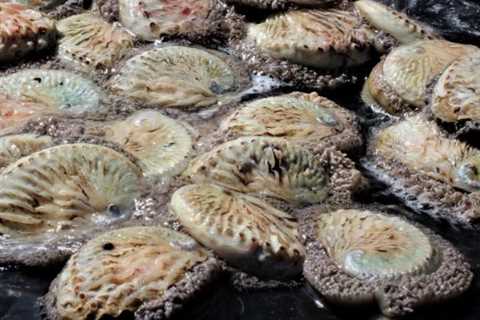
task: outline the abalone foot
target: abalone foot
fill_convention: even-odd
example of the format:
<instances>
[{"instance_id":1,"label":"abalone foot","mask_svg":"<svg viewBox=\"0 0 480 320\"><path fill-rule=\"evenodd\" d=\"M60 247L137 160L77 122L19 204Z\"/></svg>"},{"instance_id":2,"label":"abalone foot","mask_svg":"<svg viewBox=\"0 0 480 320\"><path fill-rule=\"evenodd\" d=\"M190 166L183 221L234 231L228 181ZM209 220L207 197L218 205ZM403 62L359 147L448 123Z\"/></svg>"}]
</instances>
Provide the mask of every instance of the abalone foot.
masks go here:
<instances>
[{"instance_id":1,"label":"abalone foot","mask_svg":"<svg viewBox=\"0 0 480 320\"><path fill-rule=\"evenodd\" d=\"M426 214L437 220L445 221L455 228L473 229L478 230L480 225L480 194L475 192L471 193L462 192L449 185L417 172L413 172L400 163L382 158L378 157L369 157L362 160L362 164L365 169L370 172L373 177L389 186L389 191L403 202L409 208L420 214Z\"/></svg>"},{"instance_id":2,"label":"abalone foot","mask_svg":"<svg viewBox=\"0 0 480 320\"><path fill-rule=\"evenodd\" d=\"M376 279L362 280L351 275L339 267L335 261L328 255L324 246L317 240L315 235L316 231L312 219L319 215L332 211L336 207L326 206L321 206L310 209L300 227L300 232L303 236L306 252L306 259L304 265L304 275L312 287L330 304L335 307L363 308L377 305L385 317L397 317L408 316L422 307L440 303L458 297L468 289L473 279L473 274L463 255L448 242L431 231L410 222L424 233L435 247L437 254L430 272L422 274L409 274L400 275L391 279ZM361 208L378 212L374 205ZM354 205L353 209L359 209L360 205Z\"/></svg>"},{"instance_id":3,"label":"abalone foot","mask_svg":"<svg viewBox=\"0 0 480 320\"><path fill-rule=\"evenodd\" d=\"M222 263L218 260L214 258L208 258L207 260L195 266L192 270L188 271L183 279L171 287L160 297L157 300L142 304L135 313L127 312L122 313L120 318L144 320L158 320L169 319L182 313L186 306L210 299L212 294L216 294L213 285L218 282L224 276ZM52 293L58 281L58 277L51 284L49 293L38 300L41 311L41 318L45 320L61 320L55 309L56 299Z\"/></svg>"}]
</instances>

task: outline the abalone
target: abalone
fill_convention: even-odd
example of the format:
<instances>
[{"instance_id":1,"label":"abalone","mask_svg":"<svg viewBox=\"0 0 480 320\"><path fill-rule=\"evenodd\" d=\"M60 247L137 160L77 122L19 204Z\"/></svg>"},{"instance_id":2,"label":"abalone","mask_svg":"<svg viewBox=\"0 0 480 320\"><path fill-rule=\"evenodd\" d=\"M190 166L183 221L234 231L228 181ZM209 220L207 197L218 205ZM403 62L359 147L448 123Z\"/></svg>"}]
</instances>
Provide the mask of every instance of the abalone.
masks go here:
<instances>
[{"instance_id":1,"label":"abalone","mask_svg":"<svg viewBox=\"0 0 480 320\"><path fill-rule=\"evenodd\" d=\"M173 36L194 39L204 38L210 36L214 36L220 31L222 22L227 12L224 4L213 0L195 0L191 1L171 0L161 0L157 1L149 0L103 0L99 2L99 7L101 14L111 20L118 20L128 29L136 35L139 39L146 41L153 41L158 40L165 36L169 37Z\"/></svg>"},{"instance_id":2,"label":"abalone","mask_svg":"<svg viewBox=\"0 0 480 320\"><path fill-rule=\"evenodd\" d=\"M260 99L247 103L241 108L235 111L221 123L219 135L228 139L244 136L262 136L279 137L306 147L313 150L332 145L345 152L354 150L363 144L356 117L352 112L342 108L332 101L319 95L315 92L309 93L295 92L289 94Z\"/></svg>"},{"instance_id":3,"label":"abalone","mask_svg":"<svg viewBox=\"0 0 480 320\"><path fill-rule=\"evenodd\" d=\"M301 268L303 261L303 248L298 239L297 232L297 223L295 218L254 197L231 191L212 184L196 184L182 187L173 194L170 205L171 210L188 233L204 245L240 269L259 276L269 278L285 278L297 276L301 273Z\"/></svg>"},{"instance_id":4,"label":"abalone","mask_svg":"<svg viewBox=\"0 0 480 320\"><path fill-rule=\"evenodd\" d=\"M313 88L333 87L349 80L347 74L342 76L340 70L361 65L370 60L372 52L379 46L380 41L372 28L362 23L361 19L351 11L332 9L319 10L315 9L303 9L274 14L262 22L247 24L245 34L237 36L241 39L232 39L232 45L235 50L250 66L256 72L272 76L294 86Z\"/></svg>"},{"instance_id":5,"label":"abalone","mask_svg":"<svg viewBox=\"0 0 480 320\"><path fill-rule=\"evenodd\" d=\"M434 79L439 76L453 61L462 56L478 49L472 46L458 44L442 40L423 40L393 49L390 54L374 68L367 81L363 93L363 98L367 104L371 104L389 113L398 115L411 110L423 109L428 103L428 89Z\"/></svg>"},{"instance_id":6,"label":"abalone","mask_svg":"<svg viewBox=\"0 0 480 320\"><path fill-rule=\"evenodd\" d=\"M171 177L180 173L187 167L190 154L192 153L192 138L186 127L179 122L173 119L163 115L160 112L152 110L143 110L135 113L126 119L101 124L97 123L93 126L85 128L85 135L99 135L109 141L115 142L138 159L138 163L146 176L152 175L156 175L164 177Z\"/></svg>"},{"instance_id":7,"label":"abalone","mask_svg":"<svg viewBox=\"0 0 480 320\"><path fill-rule=\"evenodd\" d=\"M119 73L111 82L111 89L115 92L149 106L184 108L199 108L209 106L219 102L229 93L235 92L240 82L239 76L226 60L226 56L214 51L182 46L175 46L171 45L146 51L128 60Z\"/></svg>"},{"instance_id":8,"label":"abalone","mask_svg":"<svg viewBox=\"0 0 480 320\"><path fill-rule=\"evenodd\" d=\"M470 267L463 256L449 243L429 230L411 223L399 217L387 215L377 209L351 207L343 209L332 209L320 208L305 220L300 230L306 235L306 258L304 266L304 275L311 285L330 303L342 305L353 305L378 304L383 314L389 317L408 316L421 306L427 304L440 303L459 296L465 292L471 284L473 277Z\"/></svg>"},{"instance_id":9,"label":"abalone","mask_svg":"<svg viewBox=\"0 0 480 320\"><path fill-rule=\"evenodd\" d=\"M377 29L387 33L394 37L400 44L407 44L415 42L418 40L423 40L439 38L431 28L416 21L404 14L373 0L359 0L354 3L354 5L360 15L364 18Z\"/></svg>"},{"instance_id":10,"label":"abalone","mask_svg":"<svg viewBox=\"0 0 480 320\"><path fill-rule=\"evenodd\" d=\"M431 107L434 116L446 122L456 122L464 120L471 120L477 122L480 120L480 81L477 76L480 69L480 50L477 50L472 53L462 56L451 64L443 73L435 85L432 98Z\"/></svg>"},{"instance_id":11,"label":"abalone","mask_svg":"<svg viewBox=\"0 0 480 320\"><path fill-rule=\"evenodd\" d=\"M51 109L55 109L59 112L66 112L74 114L78 114L87 112L92 113L105 111L105 107L102 103L102 93L96 84L92 81L74 73L66 71L60 70L26 69L0 78L0 91L8 96L27 102L42 104L47 106Z\"/></svg>"},{"instance_id":12,"label":"abalone","mask_svg":"<svg viewBox=\"0 0 480 320\"><path fill-rule=\"evenodd\" d=\"M27 156L35 152L39 151L52 145L53 143L52 138L48 136L41 136L33 134L14 134L0 137L0 168L3 168L25 156Z\"/></svg>"},{"instance_id":13,"label":"abalone","mask_svg":"<svg viewBox=\"0 0 480 320\"><path fill-rule=\"evenodd\" d=\"M0 179L2 186L0 193L0 244L1 248L0 261L7 261L29 264L48 264L50 259L59 259L69 255L75 248L75 243L85 236L85 232L96 232L99 227L103 229L130 219L132 202L140 194L141 170L125 156L111 149L98 145L77 143L62 145L41 150L14 162L0 172Z\"/></svg>"},{"instance_id":14,"label":"abalone","mask_svg":"<svg viewBox=\"0 0 480 320\"><path fill-rule=\"evenodd\" d=\"M191 238L183 234L161 227L130 227L107 232L90 241L71 257L65 267L52 284L48 294L42 299L47 319L100 319L104 317L116 317L136 314L135 319L167 319L178 310L185 301L206 288L216 277L220 271L219 262L212 257Z\"/></svg>"},{"instance_id":15,"label":"abalone","mask_svg":"<svg viewBox=\"0 0 480 320\"><path fill-rule=\"evenodd\" d=\"M241 137L218 146L194 160L185 173L196 183L214 183L238 192L261 194L298 205L317 203L325 201L328 196L333 194L336 187L352 191L359 185L360 174L354 169L349 160L331 150L325 149L323 154L315 154L301 147L282 138L260 137ZM342 180L348 176L349 181L336 181L337 178Z\"/></svg>"},{"instance_id":16,"label":"abalone","mask_svg":"<svg viewBox=\"0 0 480 320\"><path fill-rule=\"evenodd\" d=\"M30 119L36 116L51 112L55 112L55 109L41 103L27 102L0 94L0 132L4 133L15 129L23 124Z\"/></svg>"},{"instance_id":17,"label":"abalone","mask_svg":"<svg viewBox=\"0 0 480 320\"><path fill-rule=\"evenodd\" d=\"M56 34L55 22L37 11L28 8L22 5L13 3L0 3L0 62L6 62L23 57L30 53L42 51L55 44Z\"/></svg>"},{"instance_id":18,"label":"abalone","mask_svg":"<svg viewBox=\"0 0 480 320\"><path fill-rule=\"evenodd\" d=\"M420 211L426 211L435 217L447 219L453 223L462 224L469 224L474 223L480 218L479 199L480 184L479 179L480 151L456 140L446 137L434 123L426 120L421 116L417 115L378 131L372 140L369 150L370 156L366 162L367 167L379 178L392 186L392 191L403 198L408 205Z\"/></svg>"},{"instance_id":19,"label":"abalone","mask_svg":"<svg viewBox=\"0 0 480 320\"><path fill-rule=\"evenodd\" d=\"M57 29L63 36L59 42L59 58L68 63L73 63L80 66L84 69L91 70L110 71L118 61L124 57L133 46L133 36L118 24L110 24L104 21L102 18L90 13L82 14L71 16L60 21L57 25Z\"/></svg>"}]
</instances>

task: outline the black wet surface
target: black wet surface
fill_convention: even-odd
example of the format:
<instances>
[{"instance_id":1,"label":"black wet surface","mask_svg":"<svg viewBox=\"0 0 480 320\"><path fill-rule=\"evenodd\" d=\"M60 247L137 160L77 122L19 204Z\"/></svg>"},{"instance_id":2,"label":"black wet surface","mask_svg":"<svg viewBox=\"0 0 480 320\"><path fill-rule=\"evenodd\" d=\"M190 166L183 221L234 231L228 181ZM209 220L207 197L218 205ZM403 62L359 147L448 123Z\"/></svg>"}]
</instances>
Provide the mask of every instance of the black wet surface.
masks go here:
<instances>
[{"instance_id":1,"label":"black wet surface","mask_svg":"<svg viewBox=\"0 0 480 320\"><path fill-rule=\"evenodd\" d=\"M230 288L226 287L218 291L209 303L193 308L192 315L187 319L236 320L331 320L335 319L376 320L384 319L376 311L347 314L348 310L343 309L327 310L314 296L313 290L307 287L291 288L239 293ZM434 230L450 241L465 254L472 266L475 276L472 287L467 294L455 301L421 311L417 316L407 319L430 320L476 320L480 319L480 233L462 230L454 230L448 226L408 211L399 206L399 201L387 193L382 185L378 184L373 192L363 196L359 200L365 202L378 202L390 205L401 214L409 217ZM435 27L450 40L480 45L480 1L426 0L384 0L386 2ZM50 282L58 270L11 270L0 269L0 320L27 320L40 319L35 299L46 293ZM360 106L358 88L347 92L333 93L329 96L341 103L359 111L365 129L378 120ZM343 99L335 98L339 96Z\"/></svg>"}]
</instances>

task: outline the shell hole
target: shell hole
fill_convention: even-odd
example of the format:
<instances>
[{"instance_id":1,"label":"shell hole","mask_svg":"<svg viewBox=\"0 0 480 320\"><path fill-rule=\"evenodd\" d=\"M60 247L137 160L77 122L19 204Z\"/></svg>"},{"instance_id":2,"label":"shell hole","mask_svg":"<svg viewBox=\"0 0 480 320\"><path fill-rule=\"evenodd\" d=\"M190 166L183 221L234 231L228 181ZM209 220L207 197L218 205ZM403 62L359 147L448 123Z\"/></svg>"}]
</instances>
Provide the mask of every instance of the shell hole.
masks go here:
<instances>
[{"instance_id":1,"label":"shell hole","mask_svg":"<svg viewBox=\"0 0 480 320\"><path fill-rule=\"evenodd\" d=\"M110 251L114 249L115 248L113 244L114 243L107 242L109 243L106 243L102 246L103 250Z\"/></svg>"}]
</instances>

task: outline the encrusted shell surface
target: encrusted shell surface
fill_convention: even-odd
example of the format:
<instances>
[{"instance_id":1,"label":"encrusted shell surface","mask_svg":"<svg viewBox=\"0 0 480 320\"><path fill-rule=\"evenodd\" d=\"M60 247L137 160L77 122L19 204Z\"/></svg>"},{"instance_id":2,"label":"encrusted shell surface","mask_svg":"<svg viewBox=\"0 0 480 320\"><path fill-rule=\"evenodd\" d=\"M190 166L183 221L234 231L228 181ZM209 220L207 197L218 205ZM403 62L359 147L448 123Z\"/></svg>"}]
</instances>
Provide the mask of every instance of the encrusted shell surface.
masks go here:
<instances>
[{"instance_id":1,"label":"encrusted shell surface","mask_svg":"<svg viewBox=\"0 0 480 320\"><path fill-rule=\"evenodd\" d=\"M0 174L0 180L3 187L0 191L0 233L14 237L25 237L57 232L90 223L107 223L109 219L114 220L121 217L130 206L133 200L139 193L141 170L124 156L113 150L99 145L81 144L70 144L45 149L22 158L5 168ZM104 215L107 210L113 211Z\"/></svg>"},{"instance_id":2,"label":"encrusted shell surface","mask_svg":"<svg viewBox=\"0 0 480 320\"><path fill-rule=\"evenodd\" d=\"M414 116L381 130L375 135L369 148L371 157L367 163L367 167L379 178L392 186L394 191L408 204L418 211L426 212L436 217L444 218L454 223L467 224L473 223L480 218L480 202L479 198L480 182L480 152L459 141L446 137L433 122L426 121L420 116Z\"/></svg>"},{"instance_id":3,"label":"encrusted shell surface","mask_svg":"<svg viewBox=\"0 0 480 320\"><path fill-rule=\"evenodd\" d=\"M119 0L119 14L121 23L137 35L140 39L152 41L158 39L163 35L182 35L199 32L199 30L203 30L208 24L208 19L214 5L214 0L192 0L188 1L180 0Z\"/></svg>"},{"instance_id":4,"label":"encrusted shell surface","mask_svg":"<svg viewBox=\"0 0 480 320\"><path fill-rule=\"evenodd\" d=\"M366 18L374 27L391 35L402 44L412 43L418 40L433 39L437 37L431 29L410 18L406 15L382 4L373 0L359 0L354 3L355 7L362 17Z\"/></svg>"},{"instance_id":5,"label":"encrusted shell surface","mask_svg":"<svg viewBox=\"0 0 480 320\"><path fill-rule=\"evenodd\" d=\"M471 54L463 56L451 64L443 73L436 84L434 88L432 100L432 111L435 116L440 119L447 122L456 122L462 120L480 120L480 79L478 75L480 71L480 49Z\"/></svg>"},{"instance_id":6,"label":"encrusted shell surface","mask_svg":"<svg viewBox=\"0 0 480 320\"><path fill-rule=\"evenodd\" d=\"M103 317L116 317L141 310L154 312L159 308L157 317L144 317L150 319L168 317L170 311L163 304L177 307L186 298L175 294L176 287L186 287L191 296L204 287L218 271L218 267L209 255L207 251L198 246L194 240L183 234L161 227L131 227L116 230L106 233L88 242L79 252L72 256L65 267L53 283L47 296L43 299L49 319L99 319ZM196 271L201 271L197 276Z\"/></svg>"},{"instance_id":7,"label":"encrusted shell surface","mask_svg":"<svg viewBox=\"0 0 480 320\"><path fill-rule=\"evenodd\" d=\"M444 69L457 58L477 48L476 47L457 44L441 40L425 40L396 48L388 55L383 63L383 69L380 75L389 87L404 101L416 107L424 107L427 96L427 90L432 81L435 77L439 76Z\"/></svg>"},{"instance_id":8,"label":"encrusted shell surface","mask_svg":"<svg viewBox=\"0 0 480 320\"><path fill-rule=\"evenodd\" d=\"M52 138L48 136L40 136L33 134L14 134L16 135L11 135L0 137L0 168L6 167L8 165L18 160L23 157L43 149L51 145L52 143Z\"/></svg>"},{"instance_id":9,"label":"encrusted shell surface","mask_svg":"<svg viewBox=\"0 0 480 320\"><path fill-rule=\"evenodd\" d=\"M212 249L217 254L241 269L262 277L273 278L280 278L296 276L300 273L303 260L303 248L298 239L296 219L286 213L274 208L265 202L254 197L239 193L229 191L213 184L196 184L183 187L173 194L170 206L173 212L185 228L187 232L205 246Z\"/></svg>"},{"instance_id":10,"label":"encrusted shell surface","mask_svg":"<svg viewBox=\"0 0 480 320\"><path fill-rule=\"evenodd\" d=\"M37 11L29 9L23 5L11 3L0 3L0 61L4 62L22 57L29 53L43 50L54 44L56 37L56 31L54 21L48 18L41 13Z\"/></svg>"},{"instance_id":11,"label":"encrusted shell surface","mask_svg":"<svg viewBox=\"0 0 480 320\"><path fill-rule=\"evenodd\" d=\"M25 102L18 99L6 96L0 93L0 132L4 132L19 126L33 117L44 113L57 111L55 109L41 103L29 102Z\"/></svg>"},{"instance_id":12,"label":"encrusted shell surface","mask_svg":"<svg viewBox=\"0 0 480 320\"><path fill-rule=\"evenodd\" d=\"M357 278L389 278L405 274L415 274L427 271L433 259L434 251L427 236L416 227L397 217L389 217L373 214L367 211L345 210L340 210L320 216L316 221L317 238L325 247L329 255L344 271Z\"/></svg>"},{"instance_id":13,"label":"encrusted shell surface","mask_svg":"<svg viewBox=\"0 0 480 320\"><path fill-rule=\"evenodd\" d=\"M86 130L86 134L96 134L101 133L105 139L119 144L124 149L139 159L139 165L142 169L145 175L150 175L173 176L182 172L188 164L188 158L192 150L192 138L185 126L175 120L161 114L160 112L152 110L146 110L137 112L126 119L102 124Z\"/></svg>"},{"instance_id":14,"label":"encrusted shell surface","mask_svg":"<svg viewBox=\"0 0 480 320\"><path fill-rule=\"evenodd\" d=\"M350 12L333 9L327 10L299 10L275 15L258 24L251 24L248 28L247 41L253 42L261 53L265 54L277 59L284 59L294 63L316 68L332 69L363 64L370 59L370 45L373 38L373 31L361 24L361 20Z\"/></svg>"},{"instance_id":15,"label":"encrusted shell surface","mask_svg":"<svg viewBox=\"0 0 480 320\"><path fill-rule=\"evenodd\" d=\"M306 259L304 265L304 276L309 282L328 302L344 306L378 304L382 313L386 316L394 318L411 314L423 305L443 302L458 297L468 289L472 282L473 274L464 257L449 243L430 231L410 223L398 217L386 215L376 209L350 207L345 209L318 209L303 223L300 229L305 235L306 243Z\"/></svg>"},{"instance_id":16,"label":"encrusted shell surface","mask_svg":"<svg viewBox=\"0 0 480 320\"><path fill-rule=\"evenodd\" d=\"M58 111L73 113L96 112L103 111L104 107L101 102L101 92L94 82L76 74L67 71L55 70L29 69L17 72L0 78L0 91L9 96L26 101L45 105Z\"/></svg>"},{"instance_id":17,"label":"encrusted shell surface","mask_svg":"<svg viewBox=\"0 0 480 320\"><path fill-rule=\"evenodd\" d=\"M242 137L219 146L195 159L186 173L196 182L208 182L215 183L239 192L252 193L261 193L290 202L300 204L321 202L327 197L329 190L329 177L326 169L314 154L296 144L280 138L258 137Z\"/></svg>"},{"instance_id":18,"label":"encrusted shell surface","mask_svg":"<svg viewBox=\"0 0 480 320\"><path fill-rule=\"evenodd\" d=\"M290 94L260 99L248 103L225 119L220 126L220 134L228 137L251 136L261 136L280 137L313 149L320 144L335 145L341 150L347 151L358 147L363 142L353 113L343 109L332 101L313 92L309 94L299 92L295 92Z\"/></svg>"},{"instance_id":19,"label":"encrusted shell surface","mask_svg":"<svg viewBox=\"0 0 480 320\"><path fill-rule=\"evenodd\" d=\"M109 70L113 67L115 63L127 54L129 49L133 48L133 36L118 24L110 24L105 22L102 18L89 13L72 16L64 19L57 24L57 28L63 36L60 40L59 47L59 56L63 61L75 63L89 70Z\"/></svg>"},{"instance_id":20,"label":"encrusted shell surface","mask_svg":"<svg viewBox=\"0 0 480 320\"><path fill-rule=\"evenodd\" d=\"M234 71L229 64L210 51L180 46L166 46L147 51L128 60L119 73L111 83L112 90L130 98L137 100L149 106L174 107L182 108L189 107L197 108L212 105L219 101L221 95L236 89L237 80Z\"/></svg>"}]
</instances>

